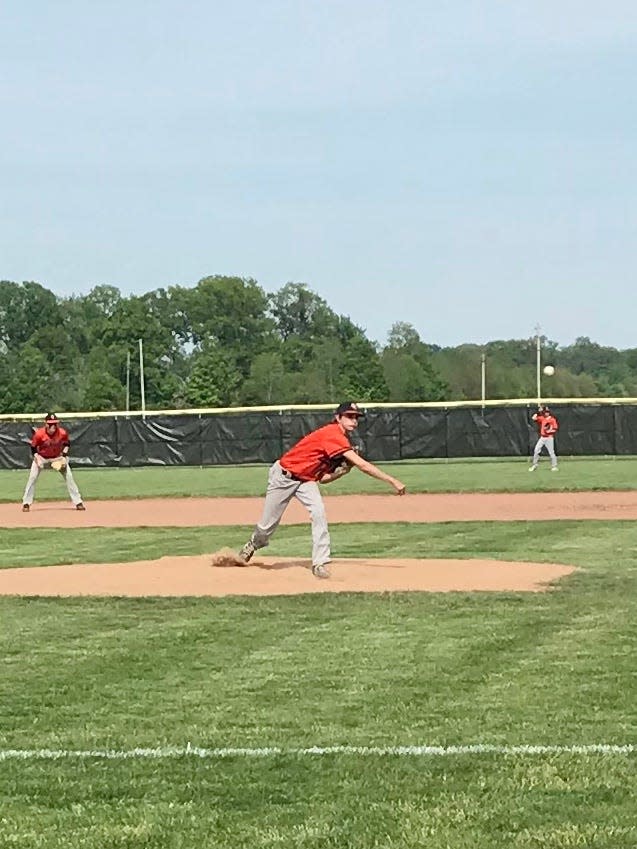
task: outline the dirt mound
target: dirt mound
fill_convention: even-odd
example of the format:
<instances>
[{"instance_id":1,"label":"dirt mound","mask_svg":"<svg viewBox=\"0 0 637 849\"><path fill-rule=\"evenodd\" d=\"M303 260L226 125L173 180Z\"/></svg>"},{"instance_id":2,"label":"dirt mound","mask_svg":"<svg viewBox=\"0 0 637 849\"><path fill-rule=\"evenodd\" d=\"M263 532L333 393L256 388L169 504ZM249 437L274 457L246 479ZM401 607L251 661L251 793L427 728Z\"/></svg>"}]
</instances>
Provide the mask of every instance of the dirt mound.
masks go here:
<instances>
[{"instance_id":1,"label":"dirt mound","mask_svg":"<svg viewBox=\"0 0 637 849\"><path fill-rule=\"evenodd\" d=\"M331 576L328 580L315 578L312 574L309 561L297 558L255 556L248 566L239 560L234 552L224 549L211 555L167 557L157 560L126 563L74 565L7 569L0 571L0 595L39 596L160 596L183 597L243 595L248 596L294 595L308 593L411 591L418 592L486 591L491 592L534 592L547 590L555 581L575 571L573 566L502 561L436 559L424 560L382 558L334 560L330 566Z\"/></svg>"}]
</instances>

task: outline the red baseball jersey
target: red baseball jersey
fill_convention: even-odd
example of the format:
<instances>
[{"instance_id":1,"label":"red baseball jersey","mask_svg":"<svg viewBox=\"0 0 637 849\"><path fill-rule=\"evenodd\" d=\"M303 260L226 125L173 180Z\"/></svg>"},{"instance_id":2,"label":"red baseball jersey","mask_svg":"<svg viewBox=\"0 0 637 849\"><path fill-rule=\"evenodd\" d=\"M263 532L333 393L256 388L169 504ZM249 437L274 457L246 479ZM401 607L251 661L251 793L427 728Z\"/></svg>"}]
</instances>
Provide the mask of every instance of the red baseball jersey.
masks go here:
<instances>
[{"instance_id":1,"label":"red baseball jersey","mask_svg":"<svg viewBox=\"0 0 637 849\"><path fill-rule=\"evenodd\" d=\"M539 430L540 437L547 437L552 436L557 432L559 425L556 418L549 413L538 413L536 419Z\"/></svg>"},{"instance_id":2,"label":"red baseball jersey","mask_svg":"<svg viewBox=\"0 0 637 849\"><path fill-rule=\"evenodd\" d=\"M330 461L347 451L352 450L352 446L348 438L342 430L337 422L332 422L308 434L299 441L280 458L280 464L286 470L303 481L318 481L330 468Z\"/></svg>"},{"instance_id":3,"label":"red baseball jersey","mask_svg":"<svg viewBox=\"0 0 637 849\"><path fill-rule=\"evenodd\" d=\"M52 459L60 456L64 447L69 445L69 437L67 431L58 425L54 434L50 435L45 427L38 428L35 432L31 440L31 445L39 455L46 459Z\"/></svg>"}]
</instances>

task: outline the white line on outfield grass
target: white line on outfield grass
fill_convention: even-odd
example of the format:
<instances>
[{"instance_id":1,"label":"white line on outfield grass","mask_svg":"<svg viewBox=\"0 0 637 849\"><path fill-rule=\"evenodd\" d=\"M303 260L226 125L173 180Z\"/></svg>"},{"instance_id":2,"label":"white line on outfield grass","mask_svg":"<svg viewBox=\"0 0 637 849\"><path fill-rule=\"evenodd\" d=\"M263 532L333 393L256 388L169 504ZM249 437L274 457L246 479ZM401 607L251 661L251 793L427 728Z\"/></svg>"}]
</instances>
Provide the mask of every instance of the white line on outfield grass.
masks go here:
<instances>
[{"instance_id":1,"label":"white line on outfield grass","mask_svg":"<svg viewBox=\"0 0 637 849\"><path fill-rule=\"evenodd\" d=\"M555 755L565 754L578 755L623 755L637 753L637 744L532 745L495 745L485 744L438 746L337 746L297 748L273 747L245 748L224 747L220 748L202 748L188 744L183 747L135 748L126 750L106 749L85 750L25 749L0 749L0 761L13 760L103 759L110 760L167 759L190 757L204 759L243 758L264 758L274 756L296 757L338 755L371 756L406 756L425 757L475 755L488 754L508 756Z\"/></svg>"}]
</instances>

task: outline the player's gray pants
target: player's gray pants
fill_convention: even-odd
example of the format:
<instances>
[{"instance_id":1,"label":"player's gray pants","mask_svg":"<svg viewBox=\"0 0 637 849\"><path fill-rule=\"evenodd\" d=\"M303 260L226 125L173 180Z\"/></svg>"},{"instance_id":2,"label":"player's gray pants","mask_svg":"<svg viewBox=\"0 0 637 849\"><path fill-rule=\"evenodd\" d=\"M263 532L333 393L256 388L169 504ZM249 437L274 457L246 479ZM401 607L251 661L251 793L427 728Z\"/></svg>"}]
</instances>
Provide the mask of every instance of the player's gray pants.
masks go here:
<instances>
[{"instance_id":1,"label":"player's gray pants","mask_svg":"<svg viewBox=\"0 0 637 849\"><path fill-rule=\"evenodd\" d=\"M34 459L32 463L29 476L21 503L30 505L33 503L35 491L35 485L41 471L45 469L49 469L53 460L58 458L46 459L42 458L43 468L39 467ZM66 468L60 471L65 480L69 496L75 506L83 501L74 479L67 459Z\"/></svg>"},{"instance_id":2,"label":"player's gray pants","mask_svg":"<svg viewBox=\"0 0 637 849\"><path fill-rule=\"evenodd\" d=\"M551 468L557 468L557 458L554 447L554 439L553 435L548 437L540 437L535 446L532 463L533 468L537 467L541 451L543 447L546 447L551 461Z\"/></svg>"},{"instance_id":3,"label":"player's gray pants","mask_svg":"<svg viewBox=\"0 0 637 849\"><path fill-rule=\"evenodd\" d=\"M285 511L292 498L296 497L310 513L312 528L312 566L324 564L330 562L330 538L323 500L317 483L296 481L285 476L279 462L277 461L270 467L262 517L254 529L251 539L257 549L267 546L272 535L278 526Z\"/></svg>"}]
</instances>

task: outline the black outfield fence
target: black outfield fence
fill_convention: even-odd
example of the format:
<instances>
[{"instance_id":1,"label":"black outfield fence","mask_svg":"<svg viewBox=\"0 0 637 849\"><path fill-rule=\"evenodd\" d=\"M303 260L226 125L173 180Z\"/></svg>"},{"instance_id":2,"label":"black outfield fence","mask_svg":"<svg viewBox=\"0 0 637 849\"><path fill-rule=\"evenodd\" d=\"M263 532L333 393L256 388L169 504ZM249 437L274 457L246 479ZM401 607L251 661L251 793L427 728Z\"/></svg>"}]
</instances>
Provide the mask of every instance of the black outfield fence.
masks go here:
<instances>
[{"instance_id":1,"label":"black outfield fence","mask_svg":"<svg viewBox=\"0 0 637 849\"><path fill-rule=\"evenodd\" d=\"M85 467L172 465L210 465L270 463L307 432L332 420L330 409L287 409L283 410L169 414L157 413L87 417L60 416L64 427L69 431L72 444L72 464ZM537 438L537 429L531 420L536 404L495 406L491 401L488 406L369 407L353 439L372 462L412 459L528 456ZM561 425L556 442L558 455L637 455L637 402L633 404L586 403L550 404ZM0 468L25 468L30 462L29 442L34 428L42 425L42 421L0 421Z\"/></svg>"}]
</instances>

